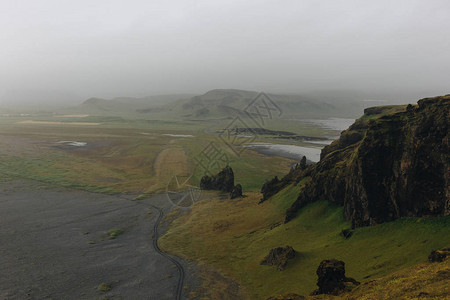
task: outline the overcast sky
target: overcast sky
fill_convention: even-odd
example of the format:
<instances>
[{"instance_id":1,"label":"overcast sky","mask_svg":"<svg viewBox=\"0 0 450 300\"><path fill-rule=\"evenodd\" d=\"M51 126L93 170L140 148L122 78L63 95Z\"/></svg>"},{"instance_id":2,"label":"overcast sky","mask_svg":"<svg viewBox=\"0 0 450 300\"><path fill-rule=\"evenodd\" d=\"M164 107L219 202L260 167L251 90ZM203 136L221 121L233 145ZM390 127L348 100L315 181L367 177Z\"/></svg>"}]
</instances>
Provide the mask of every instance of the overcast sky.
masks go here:
<instances>
[{"instance_id":1,"label":"overcast sky","mask_svg":"<svg viewBox=\"0 0 450 300\"><path fill-rule=\"evenodd\" d=\"M135 0L0 0L0 95L12 90L52 90L76 94L81 97L139 96L180 92L199 93L216 88L235 88L261 91L295 93L317 89L353 89L369 91L399 91L404 90L436 94L450 93L450 1L412 0L363 1L337 0L308 1L296 0L245 1Z\"/></svg>"}]
</instances>

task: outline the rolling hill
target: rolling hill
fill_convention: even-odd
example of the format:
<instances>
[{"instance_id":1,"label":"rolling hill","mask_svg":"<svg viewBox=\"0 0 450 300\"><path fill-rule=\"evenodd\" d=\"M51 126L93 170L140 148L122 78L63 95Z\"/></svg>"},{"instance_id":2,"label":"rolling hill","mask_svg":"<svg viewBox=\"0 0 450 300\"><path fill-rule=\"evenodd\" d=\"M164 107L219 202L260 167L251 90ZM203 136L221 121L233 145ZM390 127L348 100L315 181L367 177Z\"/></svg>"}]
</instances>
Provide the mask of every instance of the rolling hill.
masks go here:
<instances>
[{"instance_id":1,"label":"rolling hill","mask_svg":"<svg viewBox=\"0 0 450 300\"><path fill-rule=\"evenodd\" d=\"M259 92L233 89L215 89L200 95L174 95L154 96L142 98L133 98L125 97L110 99L92 98L88 99L78 106L71 109L71 113L75 112L96 115L114 114L120 116L126 115L146 119L157 119L176 118L184 120L192 120L225 119L239 116L246 117L250 106L260 94ZM283 119L296 116L313 117L353 117L357 116L365 104L363 98L350 93L346 96L341 94L323 96L319 94L313 95L263 94L264 98L259 104L264 106L264 102L271 106L276 106L279 114Z\"/></svg>"}]
</instances>

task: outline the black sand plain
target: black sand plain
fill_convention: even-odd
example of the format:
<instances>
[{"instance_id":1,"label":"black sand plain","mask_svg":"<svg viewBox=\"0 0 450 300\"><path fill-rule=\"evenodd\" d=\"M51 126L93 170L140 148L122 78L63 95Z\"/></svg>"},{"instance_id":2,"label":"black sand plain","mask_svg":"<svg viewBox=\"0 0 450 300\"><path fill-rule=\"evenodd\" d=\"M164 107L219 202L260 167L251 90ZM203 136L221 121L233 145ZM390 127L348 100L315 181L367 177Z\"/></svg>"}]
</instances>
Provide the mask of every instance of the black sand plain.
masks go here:
<instances>
[{"instance_id":1,"label":"black sand plain","mask_svg":"<svg viewBox=\"0 0 450 300\"><path fill-rule=\"evenodd\" d=\"M133 202L133 195L107 195L63 188L52 187L41 182L21 181L0 182L0 299L177 299L177 287L179 283L180 273L175 264L157 252L154 246L154 227L159 217L158 207L167 214L172 205L165 194ZM182 264L184 275L182 298L186 298L189 292L200 284L194 266L178 258L171 257ZM108 230L121 229L124 233L112 239L108 236ZM102 291L98 288L103 282L112 288L108 291Z\"/></svg>"}]
</instances>

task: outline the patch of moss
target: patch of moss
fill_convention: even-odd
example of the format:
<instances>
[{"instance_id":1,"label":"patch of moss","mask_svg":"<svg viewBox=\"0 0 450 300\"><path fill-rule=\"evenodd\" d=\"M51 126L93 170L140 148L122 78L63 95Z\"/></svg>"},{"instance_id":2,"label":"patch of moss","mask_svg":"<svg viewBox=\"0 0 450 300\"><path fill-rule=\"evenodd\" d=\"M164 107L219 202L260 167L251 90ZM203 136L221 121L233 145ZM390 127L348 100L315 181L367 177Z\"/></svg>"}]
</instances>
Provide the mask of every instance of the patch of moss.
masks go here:
<instances>
[{"instance_id":1,"label":"patch of moss","mask_svg":"<svg viewBox=\"0 0 450 300\"><path fill-rule=\"evenodd\" d=\"M98 287L97 289L103 292L106 292L111 290L111 285L107 283L101 283Z\"/></svg>"},{"instance_id":2,"label":"patch of moss","mask_svg":"<svg viewBox=\"0 0 450 300\"><path fill-rule=\"evenodd\" d=\"M148 196L145 194L141 194L136 197L131 200L135 201L142 200L146 198Z\"/></svg>"},{"instance_id":3,"label":"patch of moss","mask_svg":"<svg viewBox=\"0 0 450 300\"><path fill-rule=\"evenodd\" d=\"M111 229L113 230L109 230L108 233L109 239L114 239L118 236L124 233L124 230L120 229Z\"/></svg>"}]
</instances>

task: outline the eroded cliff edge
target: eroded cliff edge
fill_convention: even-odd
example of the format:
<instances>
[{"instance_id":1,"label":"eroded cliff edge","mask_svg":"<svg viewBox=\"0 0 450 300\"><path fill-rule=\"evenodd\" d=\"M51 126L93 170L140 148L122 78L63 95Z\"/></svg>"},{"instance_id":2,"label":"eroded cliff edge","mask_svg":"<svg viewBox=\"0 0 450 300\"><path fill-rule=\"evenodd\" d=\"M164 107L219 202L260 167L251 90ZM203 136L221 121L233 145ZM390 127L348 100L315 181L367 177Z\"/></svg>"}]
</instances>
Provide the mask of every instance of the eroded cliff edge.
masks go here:
<instances>
[{"instance_id":1,"label":"eroded cliff edge","mask_svg":"<svg viewBox=\"0 0 450 300\"><path fill-rule=\"evenodd\" d=\"M450 214L449 162L450 158L449 135L448 131L449 119L450 95L419 100L417 105L376 107L366 109L363 116L348 129L342 132L340 138L322 150L320 161L304 170L294 170L286 176L285 182L294 180L302 183L303 187L298 197L286 213L286 222L294 218L298 210L308 203L324 199L343 206L346 220L352 221L353 227L367 226L409 216L437 216Z\"/></svg>"}]
</instances>

